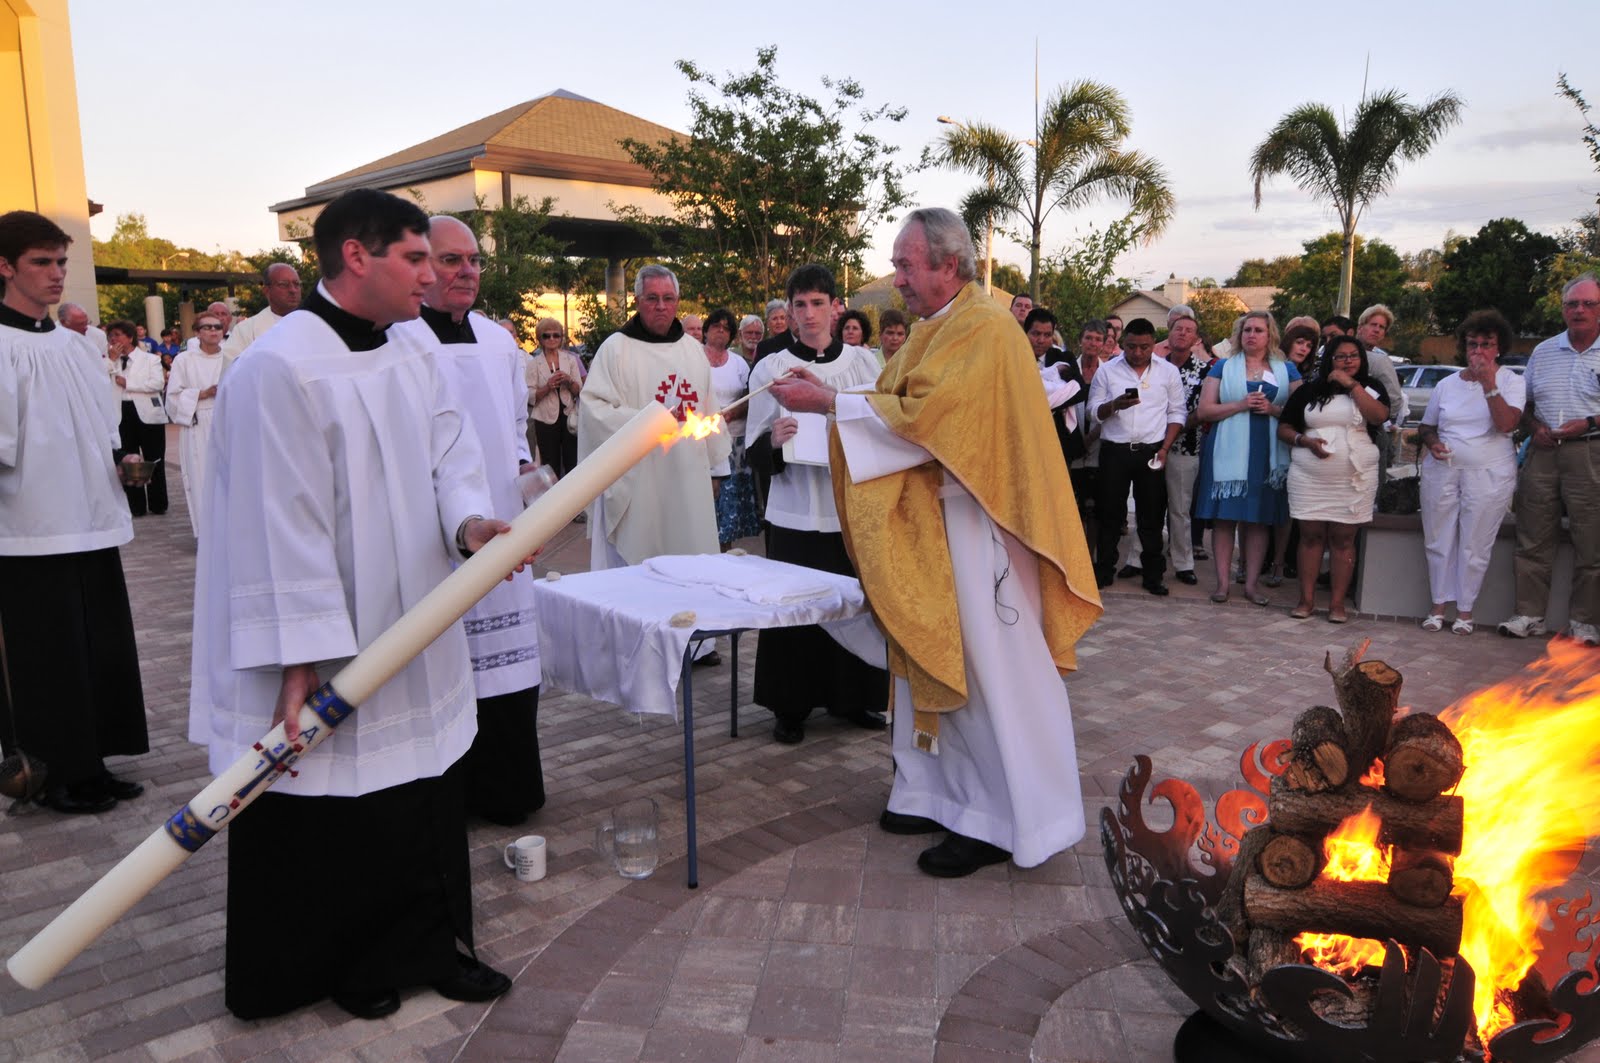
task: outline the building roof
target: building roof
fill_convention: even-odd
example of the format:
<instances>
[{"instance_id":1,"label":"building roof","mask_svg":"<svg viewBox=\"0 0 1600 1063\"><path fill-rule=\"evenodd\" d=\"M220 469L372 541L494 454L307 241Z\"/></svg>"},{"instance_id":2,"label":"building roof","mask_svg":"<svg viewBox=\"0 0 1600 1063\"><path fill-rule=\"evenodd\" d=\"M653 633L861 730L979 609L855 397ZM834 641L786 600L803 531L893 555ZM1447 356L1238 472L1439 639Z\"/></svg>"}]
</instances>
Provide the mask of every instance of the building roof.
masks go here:
<instances>
[{"instance_id":1,"label":"building roof","mask_svg":"<svg viewBox=\"0 0 1600 1063\"><path fill-rule=\"evenodd\" d=\"M1166 293L1167 284L1155 289L1140 289L1129 295L1111 309L1114 314L1141 298L1149 301L1166 310L1189 299L1201 289L1185 286L1176 290L1184 292L1180 299ZM1273 286L1239 286L1214 289L1235 296L1249 312L1270 310L1272 301L1279 289Z\"/></svg>"},{"instance_id":2,"label":"building roof","mask_svg":"<svg viewBox=\"0 0 1600 1063\"><path fill-rule=\"evenodd\" d=\"M306 187L302 198L272 205L271 210L278 213L325 202L354 187L395 187L476 169L649 187L652 183L649 172L631 160L620 142L629 138L650 144L682 136L673 130L560 88Z\"/></svg>"}]
</instances>

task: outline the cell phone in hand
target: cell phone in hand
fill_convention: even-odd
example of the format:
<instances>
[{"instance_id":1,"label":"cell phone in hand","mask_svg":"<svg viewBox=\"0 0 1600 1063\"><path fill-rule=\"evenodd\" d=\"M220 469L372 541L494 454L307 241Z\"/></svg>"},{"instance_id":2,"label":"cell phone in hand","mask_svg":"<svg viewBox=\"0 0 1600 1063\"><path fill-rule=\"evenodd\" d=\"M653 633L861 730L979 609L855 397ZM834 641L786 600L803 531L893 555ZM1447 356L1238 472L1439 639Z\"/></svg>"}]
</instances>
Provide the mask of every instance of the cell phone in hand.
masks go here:
<instances>
[{"instance_id":1,"label":"cell phone in hand","mask_svg":"<svg viewBox=\"0 0 1600 1063\"><path fill-rule=\"evenodd\" d=\"M1139 402L1139 389L1136 387L1130 387L1125 389L1123 396L1125 398L1134 400L1135 402Z\"/></svg>"}]
</instances>

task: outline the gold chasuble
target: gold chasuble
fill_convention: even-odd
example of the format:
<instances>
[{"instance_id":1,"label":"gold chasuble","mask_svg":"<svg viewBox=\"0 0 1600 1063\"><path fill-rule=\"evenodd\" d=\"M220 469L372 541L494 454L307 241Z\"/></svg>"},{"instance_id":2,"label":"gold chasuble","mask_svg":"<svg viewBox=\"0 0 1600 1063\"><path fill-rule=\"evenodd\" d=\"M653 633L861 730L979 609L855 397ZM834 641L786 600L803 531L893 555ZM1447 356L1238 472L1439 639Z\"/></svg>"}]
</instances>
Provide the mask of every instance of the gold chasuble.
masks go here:
<instances>
[{"instance_id":1,"label":"gold chasuble","mask_svg":"<svg viewBox=\"0 0 1600 1063\"><path fill-rule=\"evenodd\" d=\"M935 462L858 483L851 483L837 430L831 436L832 481L846 544L876 619L887 637L889 671L909 680L918 749L933 752L939 728L937 714L961 708L968 700L965 663L952 567L939 492L945 475L959 482L995 523L1037 555L1044 633L1054 663L1061 673L1075 668L1075 643L1103 611L1071 485L1030 346L1014 318L969 282L942 316L916 322L906 343L888 363L867 400L895 434L928 450Z\"/></svg>"}]
</instances>

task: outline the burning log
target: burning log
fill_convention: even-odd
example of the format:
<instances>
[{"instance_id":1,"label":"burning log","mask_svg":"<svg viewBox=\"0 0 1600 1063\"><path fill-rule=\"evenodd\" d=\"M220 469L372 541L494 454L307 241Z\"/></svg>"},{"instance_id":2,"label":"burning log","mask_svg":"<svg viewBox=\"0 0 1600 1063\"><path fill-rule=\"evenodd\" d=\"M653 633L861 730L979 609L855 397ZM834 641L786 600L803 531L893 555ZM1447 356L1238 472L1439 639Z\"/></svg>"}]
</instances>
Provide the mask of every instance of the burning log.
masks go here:
<instances>
[{"instance_id":1,"label":"burning log","mask_svg":"<svg viewBox=\"0 0 1600 1063\"><path fill-rule=\"evenodd\" d=\"M1379 842L1413 849L1434 850L1451 854L1459 853L1462 845L1464 804L1459 796L1441 796L1420 804L1401 801L1371 787L1357 786L1347 791L1308 795L1291 790L1280 778L1273 782L1269 799L1269 822L1277 832L1315 837L1325 836L1347 818L1359 814L1370 805L1383 824Z\"/></svg>"},{"instance_id":2,"label":"burning log","mask_svg":"<svg viewBox=\"0 0 1600 1063\"><path fill-rule=\"evenodd\" d=\"M1388 747L1384 754L1384 789L1395 796L1411 802L1427 801L1452 788L1459 782L1464 770L1462 746L1449 727L1432 714L1413 714L1395 721Z\"/></svg>"},{"instance_id":3,"label":"burning log","mask_svg":"<svg viewBox=\"0 0 1600 1063\"><path fill-rule=\"evenodd\" d=\"M1264 974L1273 967L1302 963L1302 950L1295 942L1293 933L1269 929L1251 929L1247 951L1247 968L1249 985L1259 985Z\"/></svg>"},{"instance_id":4,"label":"burning log","mask_svg":"<svg viewBox=\"0 0 1600 1063\"><path fill-rule=\"evenodd\" d=\"M1420 908L1405 904L1393 897L1383 882L1335 881L1321 877L1300 890L1278 889L1256 873L1245 879L1244 910L1252 927L1284 931L1341 934L1362 938L1389 939L1427 949L1437 957L1456 955L1459 949L1463 922L1463 905L1460 897L1450 897L1438 908Z\"/></svg>"},{"instance_id":5,"label":"burning log","mask_svg":"<svg viewBox=\"0 0 1600 1063\"><path fill-rule=\"evenodd\" d=\"M1288 785L1299 791L1311 793L1340 788L1352 778L1346 744L1347 740L1345 722L1333 708L1317 705L1295 719L1291 737L1292 749L1290 762L1282 776Z\"/></svg>"},{"instance_id":6,"label":"burning log","mask_svg":"<svg viewBox=\"0 0 1600 1063\"><path fill-rule=\"evenodd\" d=\"M1280 888L1295 889L1303 887L1317 877L1326 862L1323 847L1318 839L1307 839L1289 834L1275 833L1262 849L1257 863L1260 873L1269 883Z\"/></svg>"},{"instance_id":7,"label":"burning log","mask_svg":"<svg viewBox=\"0 0 1600 1063\"><path fill-rule=\"evenodd\" d=\"M1342 663L1336 667L1330 654L1325 657L1325 668L1332 677L1347 736L1346 747L1354 776L1359 778L1384 751L1388 743L1391 725L1399 703L1402 681L1400 673L1381 661L1360 661L1370 644L1369 638L1347 653Z\"/></svg>"},{"instance_id":8,"label":"burning log","mask_svg":"<svg viewBox=\"0 0 1600 1063\"><path fill-rule=\"evenodd\" d=\"M1264 825L1249 829L1241 838L1239 852L1232 866L1229 879L1215 906L1218 919L1229 931L1235 942L1236 951L1242 956L1250 930L1243 911L1243 895L1245 876L1254 867L1262 849L1272 837L1270 829Z\"/></svg>"},{"instance_id":9,"label":"burning log","mask_svg":"<svg viewBox=\"0 0 1600 1063\"><path fill-rule=\"evenodd\" d=\"M1395 848L1391 854L1391 866L1388 882L1389 893L1408 905L1431 908L1444 904L1453 890L1453 861L1448 855L1433 851Z\"/></svg>"}]
</instances>

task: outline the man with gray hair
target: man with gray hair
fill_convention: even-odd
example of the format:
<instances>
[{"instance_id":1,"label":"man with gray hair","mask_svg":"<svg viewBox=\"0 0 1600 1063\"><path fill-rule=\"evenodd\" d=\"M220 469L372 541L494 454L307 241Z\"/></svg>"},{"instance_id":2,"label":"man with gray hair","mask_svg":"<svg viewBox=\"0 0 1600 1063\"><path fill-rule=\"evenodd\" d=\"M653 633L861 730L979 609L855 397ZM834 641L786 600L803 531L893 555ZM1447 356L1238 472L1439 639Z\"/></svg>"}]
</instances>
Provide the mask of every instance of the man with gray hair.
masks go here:
<instances>
[{"instance_id":1,"label":"man with gray hair","mask_svg":"<svg viewBox=\"0 0 1600 1063\"><path fill-rule=\"evenodd\" d=\"M679 289L676 275L663 265L644 266L635 280L636 314L599 346L579 398L578 457L580 463L651 401L661 402L682 422L689 410L708 416L714 411L709 365L702 345L687 334L677 316ZM711 477L728 475L730 441L726 433L715 433L702 440L685 439L664 450L653 451L593 502L587 523L591 540L591 571L633 565L660 554L717 554L720 550Z\"/></svg>"},{"instance_id":2,"label":"man with gray hair","mask_svg":"<svg viewBox=\"0 0 1600 1063\"><path fill-rule=\"evenodd\" d=\"M920 870L937 877L959 877L1008 859L1030 868L1077 842L1085 829L1068 697L1060 674L1075 667L1074 644L1101 612L1085 541L1075 512L1060 503L1072 491L1031 348L1014 319L975 284L975 253L965 223L951 210L925 208L911 212L893 245L894 283L910 312L923 318L868 393L838 392L804 369L772 390L790 411L824 412L837 419L833 481L842 529L879 626L886 633L893 684L895 780L880 826L893 834L949 833L917 859Z\"/></svg>"},{"instance_id":3,"label":"man with gray hair","mask_svg":"<svg viewBox=\"0 0 1600 1063\"><path fill-rule=\"evenodd\" d=\"M1190 306L1183 304L1177 304L1169 309L1166 319L1166 327L1169 337L1176 321L1187 319L1195 323L1198 331L1197 319L1194 311ZM1155 345L1152 354L1153 358L1160 358L1172 361L1171 354L1171 346L1166 338Z\"/></svg>"},{"instance_id":4,"label":"man with gray hair","mask_svg":"<svg viewBox=\"0 0 1600 1063\"><path fill-rule=\"evenodd\" d=\"M58 320L63 327L84 337L95 355L101 359L107 359L109 347L106 332L90 324L89 314L77 303L62 303L58 309Z\"/></svg>"},{"instance_id":5,"label":"man with gray hair","mask_svg":"<svg viewBox=\"0 0 1600 1063\"><path fill-rule=\"evenodd\" d=\"M789 306L785 299L772 299L766 305L766 316L767 338L757 345L755 361L758 362L769 354L789 349L796 336L789 330Z\"/></svg>"},{"instance_id":6,"label":"man with gray hair","mask_svg":"<svg viewBox=\"0 0 1600 1063\"><path fill-rule=\"evenodd\" d=\"M1600 278L1588 271L1563 287L1561 307L1567 331L1540 343L1530 356L1526 371L1527 395L1522 424L1531 430L1531 447L1519 473L1516 495L1515 614L1497 626L1502 635L1521 638L1543 634L1564 507L1574 556L1567 635L1586 646L1600 646ZM1485 391L1485 402L1498 392Z\"/></svg>"},{"instance_id":7,"label":"man with gray hair","mask_svg":"<svg viewBox=\"0 0 1600 1063\"><path fill-rule=\"evenodd\" d=\"M254 342L299 307L302 291L300 276L293 266L285 262L276 262L269 265L263 273L263 292L269 304L263 310L240 322L228 335L223 345L223 372Z\"/></svg>"}]
</instances>

